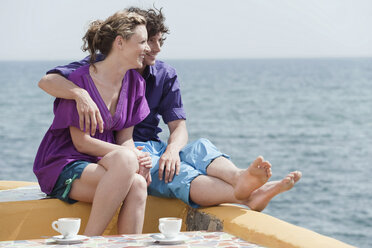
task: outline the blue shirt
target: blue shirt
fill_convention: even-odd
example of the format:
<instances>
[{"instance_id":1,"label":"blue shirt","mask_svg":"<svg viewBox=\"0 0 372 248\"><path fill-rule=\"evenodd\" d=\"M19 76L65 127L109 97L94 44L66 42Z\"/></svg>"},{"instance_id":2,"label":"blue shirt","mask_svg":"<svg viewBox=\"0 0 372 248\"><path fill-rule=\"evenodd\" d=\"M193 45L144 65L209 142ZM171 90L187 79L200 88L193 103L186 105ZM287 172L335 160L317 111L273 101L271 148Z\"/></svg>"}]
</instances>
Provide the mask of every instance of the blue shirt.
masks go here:
<instances>
[{"instance_id":1,"label":"blue shirt","mask_svg":"<svg viewBox=\"0 0 372 248\"><path fill-rule=\"evenodd\" d=\"M134 141L150 141L148 140L160 141L158 134L163 130L159 127L160 117L161 116L164 122L167 123L175 120L186 119L186 114L183 105L181 97L180 87L175 69L161 61L156 61L154 66L146 66L143 76L146 82L146 97L150 110L149 115L140 123L135 126L133 136ZM52 73L58 73L68 79L69 74L78 68L89 63L89 56L80 61L75 62L62 66L58 66L48 71L47 74ZM97 55L97 62L103 59L102 55Z\"/></svg>"}]
</instances>

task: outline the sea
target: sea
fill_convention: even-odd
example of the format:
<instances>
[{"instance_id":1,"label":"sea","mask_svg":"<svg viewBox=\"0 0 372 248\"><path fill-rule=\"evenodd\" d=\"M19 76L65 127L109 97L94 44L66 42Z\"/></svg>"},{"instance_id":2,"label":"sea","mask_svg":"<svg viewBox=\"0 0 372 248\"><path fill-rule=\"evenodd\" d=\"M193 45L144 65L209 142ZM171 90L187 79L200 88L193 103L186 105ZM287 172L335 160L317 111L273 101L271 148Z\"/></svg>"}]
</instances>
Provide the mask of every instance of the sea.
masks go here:
<instances>
[{"instance_id":1,"label":"sea","mask_svg":"<svg viewBox=\"0 0 372 248\"><path fill-rule=\"evenodd\" d=\"M283 220L358 247L372 247L372 58L323 58L319 59L255 59L223 60L168 60L164 61L176 68L181 86L183 101L187 114L187 125L190 141L203 137L209 139L223 152L230 155L233 162L240 168L246 168L257 156L261 155L272 164L273 177L269 180L280 180L291 171L300 170L304 176L293 189L275 197L263 212ZM54 99L38 88L37 83L47 70L57 65L64 65L69 61L1 61L0 66L0 180L14 180L37 181L32 171L33 161L39 145L53 118L52 108ZM161 136L166 141L168 133L167 125L162 124L163 132Z\"/></svg>"}]
</instances>

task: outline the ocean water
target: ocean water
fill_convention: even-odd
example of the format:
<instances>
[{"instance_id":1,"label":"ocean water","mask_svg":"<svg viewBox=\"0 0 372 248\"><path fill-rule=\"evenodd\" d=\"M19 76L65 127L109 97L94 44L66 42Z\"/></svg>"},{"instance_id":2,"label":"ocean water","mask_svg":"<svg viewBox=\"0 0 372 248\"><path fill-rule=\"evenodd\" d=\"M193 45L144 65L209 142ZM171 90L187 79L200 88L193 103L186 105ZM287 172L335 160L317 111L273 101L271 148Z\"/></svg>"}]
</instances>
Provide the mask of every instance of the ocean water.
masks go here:
<instances>
[{"instance_id":1,"label":"ocean water","mask_svg":"<svg viewBox=\"0 0 372 248\"><path fill-rule=\"evenodd\" d=\"M290 191L275 197L263 212L267 214L359 247L372 247L372 184L370 179L372 163L372 58L362 59L318 59L234 60L180 60L166 61L177 69L183 95L183 99L187 114L187 124L190 141L203 137L208 138L225 153L230 154L234 163L241 168L246 168L255 157L261 155L272 163L273 176L271 180L279 180L292 170L300 170L303 174L301 181ZM0 82L1 88L0 109L0 180L20 180L37 181L32 171L33 160L40 142L52 119L52 108L53 98L41 91L37 86L37 82L48 69L54 66L66 63L66 61L43 62L34 61L30 62L0 62ZM166 139L167 129L163 124L165 130L162 137Z\"/></svg>"}]
</instances>

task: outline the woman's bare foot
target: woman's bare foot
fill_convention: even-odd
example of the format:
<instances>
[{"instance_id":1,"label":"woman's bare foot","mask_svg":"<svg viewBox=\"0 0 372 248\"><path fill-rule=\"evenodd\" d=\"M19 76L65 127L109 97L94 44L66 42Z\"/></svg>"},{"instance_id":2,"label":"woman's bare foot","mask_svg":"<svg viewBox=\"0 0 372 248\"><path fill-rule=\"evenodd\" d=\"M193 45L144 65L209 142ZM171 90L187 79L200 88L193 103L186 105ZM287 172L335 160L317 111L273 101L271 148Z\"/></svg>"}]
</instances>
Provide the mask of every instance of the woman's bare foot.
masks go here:
<instances>
[{"instance_id":1,"label":"woman's bare foot","mask_svg":"<svg viewBox=\"0 0 372 248\"><path fill-rule=\"evenodd\" d=\"M258 211L262 211L268 204L272 198L279 194L289 190L301 179L302 175L301 171L295 171L290 173L284 178L280 181L274 181L266 183L266 184L254 191L246 201L242 201L243 204L248 206L251 210Z\"/></svg>"},{"instance_id":2,"label":"woman's bare foot","mask_svg":"<svg viewBox=\"0 0 372 248\"><path fill-rule=\"evenodd\" d=\"M264 160L262 156L259 156L248 168L241 173L238 179L234 188L234 195L236 199L241 200L247 199L251 194L255 190L259 188L266 183L272 174L271 169L271 164Z\"/></svg>"}]
</instances>

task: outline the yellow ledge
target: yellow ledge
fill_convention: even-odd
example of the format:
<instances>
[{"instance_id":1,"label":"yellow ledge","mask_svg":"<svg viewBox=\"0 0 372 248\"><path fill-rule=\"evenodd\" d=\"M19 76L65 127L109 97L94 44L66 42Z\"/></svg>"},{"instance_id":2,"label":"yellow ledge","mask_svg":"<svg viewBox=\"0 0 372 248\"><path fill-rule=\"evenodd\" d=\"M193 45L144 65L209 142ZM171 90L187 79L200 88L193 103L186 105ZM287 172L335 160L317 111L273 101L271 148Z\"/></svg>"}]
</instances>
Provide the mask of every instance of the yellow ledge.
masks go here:
<instances>
[{"instance_id":1,"label":"yellow ledge","mask_svg":"<svg viewBox=\"0 0 372 248\"><path fill-rule=\"evenodd\" d=\"M223 231L237 236L249 242L268 247L302 248L347 248L354 247L340 241L288 223L265 214L253 211L231 204L224 204L219 206L199 209L193 209L177 199L168 199L149 196L147 202L144 227L144 233L151 233L158 232L158 218L168 216L179 217L183 219L183 231L205 230L214 231ZM45 236L58 235L51 227L52 221L62 217L78 217L82 219L82 223L81 230L84 230L90 213L91 205L86 203L79 202L71 205L56 199L43 199L39 200L15 201L0 202L0 240L13 240L36 239ZM8 190L31 185L37 185L37 183L28 182L0 181L0 190ZM104 235L116 234L116 215L105 231Z\"/></svg>"}]
</instances>

